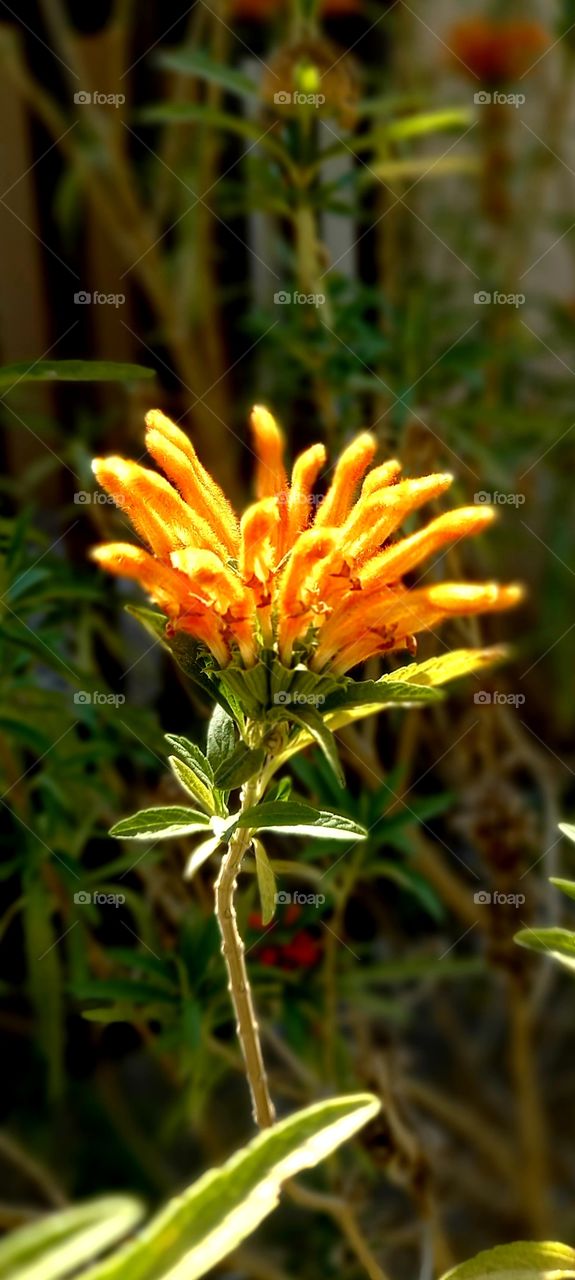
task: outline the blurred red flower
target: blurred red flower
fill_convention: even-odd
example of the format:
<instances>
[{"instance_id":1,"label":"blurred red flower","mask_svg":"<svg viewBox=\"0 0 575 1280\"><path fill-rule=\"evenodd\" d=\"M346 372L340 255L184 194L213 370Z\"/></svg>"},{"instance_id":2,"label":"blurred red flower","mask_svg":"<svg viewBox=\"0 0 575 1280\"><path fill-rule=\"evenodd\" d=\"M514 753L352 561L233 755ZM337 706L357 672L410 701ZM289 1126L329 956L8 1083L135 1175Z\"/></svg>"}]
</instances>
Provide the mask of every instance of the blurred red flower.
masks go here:
<instances>
[{"instance_id":1,"label":"blurred red flower","mask_svg":"<svg viewBox=\"0 0 575 1280\"><path fill-rule=\"evenodd\" d=\"M550 43L549 33L541 24L531 21L496 21L482 17L476 17L457 24L449 32L447 42L459 64L463 64L470 74L486 85L494 86L516 79L527 72Z\"/></svg>"}]
</instances>

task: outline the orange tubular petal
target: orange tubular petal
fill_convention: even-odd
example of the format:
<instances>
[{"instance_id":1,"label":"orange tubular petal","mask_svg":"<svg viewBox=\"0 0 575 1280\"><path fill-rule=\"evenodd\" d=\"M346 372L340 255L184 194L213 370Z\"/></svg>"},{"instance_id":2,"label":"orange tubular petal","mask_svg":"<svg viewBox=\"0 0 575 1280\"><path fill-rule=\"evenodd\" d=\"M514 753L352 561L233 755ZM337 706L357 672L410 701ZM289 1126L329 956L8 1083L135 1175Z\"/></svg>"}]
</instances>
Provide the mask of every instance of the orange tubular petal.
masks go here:
<instances>
[{"instance_id":1,"label":"orange tubular petal","mask_svg":"<svg viewBox=\"0 0 575 1280\"><path fill-rule=\"evenodd\" d=\"M314 606L322 606L318 586L322 563L333 550L336 542L336 535L334 531L310 529L301 534L295 545L281 579L277 595L279 652L283 662L289 663L295 638L308 627L313 616Z\"/></svg>"},{"instance_id":2,"label":"orange tubular petal","mask_svg":"<svg viewBox=\"0 0 575 1280\"><path fill-rule=\"evenodd\" d=\"M318 512L315 523L316 527L339 526L346 520L352 506L357 486L371 462L377 449L377 442L371 434L366 432L358 435L344 451L337 462L332 483Z\"/></svg>"},{"instance_id":3,"label":"orange tubular petal","mask_svg":"<svg viewBox=\"0 0 575 1280\"><path fill-rule=\"evenodd\" d=\"M161 476L133 462L117 457L111 457L104 459L94 459L92 469L98 481L128 516L137 532L141 535L160 559L168 560L170 552L180 546L192 545L209 546L213 544L213 532L202 518L195 515L171 485Z\"/></svg>"},{"instance_id":4,"label":"orange tubular petal","mask_svg":"<svg viewBox=\"0 0 575 1280\"><path fill-rule=\"evenodd\" d=\"M371 591L398 579L429 557L446 544L479 532L495 518L495 510L491 507L466 507L442 514L421 530L369 559L357 573L363 591Z\"/></svg>"},{"instance_id":5,"label":"orange tubular petal","mask_svg":"<svg viewBox=\"0 0 575 1280\"><path fill-rule=\"evenodd\" d=\"M259 584L269 593L271 579L278 562L278 540L280 528L280 516L277 500L269 497L249 506L241 519L241 532L239 566L240 576L245 584L254 588Z\"/></svg>"},{"instance_id":6,"label":"orange tubular petal","mask_svg":"<svg viewBox=\"0 0 575 1280\"><path fill-rule=\"evenodd\" d=\"M171 553L171 564L187 577L190 593L198 596L207 607L213 608L222 615L230 610L239 612L239 616L250 612L250 595L236 574L225 565L217 554L211 551L186 548Z\"/></svg>"},{"instance_id":7,"label":"orange tubular petal","mask_svg":"<svg viewBox=\"0 0 575 1280\"><path fill-rule=\"evenodd\" d=\"M210 525L228 553L233 556L237 555L239 539L239 523L231 505L220 488L200 462L193 446L187 435L165 415L160 410L151 410L146 416L147 427L146 442L147 448L158 464L179 490L183 498L198 515Z\"/></svg>"},{"instance_id":8,"label":"orange tubular petal","mask_svg":"<svg viewBox=\"0 0 575 1280\"><path fill-rule=\"evenodd\" d=\"M372 654L404 646L408 636L436 626L450 616L465 616L483 612L499 611L517 605L524 596L521 585L501 586L495 583L476 584L448 583L414 590L385 588L382 593L363 598L359 592L357 604L349 605L344 614L333 615L322 634L313 665L320 670L330 659L335 670L340 674Z\"/></svg>"},{"instance_id":9,"label":"orange tubular petal","mask_svg":"<svg viewBox=\"0 0 575 1280\"><path fill-rule=\"evenodd\" d=\"M400 462L396 460L390 460L369 471L364 480L361 491L361 498L365 498L370 496L377 491L394 483L401 472L402 467Z\"/></svg>"},{"instance_id":10,"label":"orange tubular petal","mask_svg":"<svg viewBox=\"0 0 575 1280\"><path fill-rule=\"evenodd\" d=\"M186 607L187 583L175 569L166 567L146 551L131 544L116 543L99 546L92 549L90 555L102 568L116 575L136 580L160 607L171 617L177 616L180 610Z\"/></svg>"},{"instance_id":11,"label":"orange tubular petal","mask_svg":"<svg viewBox=\"0 0 575 1280\"><path fill-rule=\"evenodd\" d=\"M379 549L409 514L428 501L442 494L452 483L453 477L448 474L437 474L417 479L406 480L381 491L376 492L367 498L360 497L343 529L342 543L346 560L350 563L362 561Z\"/></svg>"},{"instance_id":12,"label":"orange tubular petal","mask_svg":"<svg viewBox=\"0 0 575 1280\"><path fill-rule=\"evenodd\" d=\"M263 406L254 406L250 419L257 459L256 478L256 494L258 499L264 499L284 492L287 488L287 478L283 463L284 443L283 435L271 413Z\"/></svg>"},{"instance_id":13,"label":"orange tubular petal","mask_svg":"<svg viewBox=\"0 0 575 1280\"><path fill-rule=\"evenodd\" d=\"M287 547L291 548L298 533L307 528L319 503L312 500L312 490L319 473L326 461L326 449L321 443L312 446L299 456L294 463L288 499Z\"/></svg>"},{"instance_id":14,"label":"orange tubular petal","mask_svg":"<svg viewBox=\"0 0 575 1280\"><path fill-rule=\"evenodd\" d=\"M175 624L175 630L190 634L209 648L213 655L219 667L223 668L228 665L231 658L231 652L224 633L224 624L219 617L204 610L199 612L182 615Z\"/></svg>"}]
</instances>

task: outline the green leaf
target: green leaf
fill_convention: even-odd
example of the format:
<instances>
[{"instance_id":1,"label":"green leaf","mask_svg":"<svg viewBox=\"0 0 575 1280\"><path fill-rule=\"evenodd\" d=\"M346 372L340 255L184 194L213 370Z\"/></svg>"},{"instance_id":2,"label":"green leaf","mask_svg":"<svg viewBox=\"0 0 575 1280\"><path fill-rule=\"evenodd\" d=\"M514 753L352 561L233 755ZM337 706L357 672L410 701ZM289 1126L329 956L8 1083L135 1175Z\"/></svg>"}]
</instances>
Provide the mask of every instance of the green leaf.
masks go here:
<instances>
[{"instance_id":1,"label":"green leaf","mask_svg":"<svg viewBox=\"0 0 575 1280\"><path fill-rule=\"evenodd\" d=\"M258 839L254 838L252 842L255 856L257 878L261 907L261 913L263 925L267 925L274 918L276 906L276 882L274 872L264 846Z\"/></svg>"},{"instance_id":2,"label":"green leaf","mask_svg":"<svg viewBox=\"0 0 575 1280\"><path fill-rule=\"evenodd\" d=\"M454 650L420 663L414 663L395 671L389 675L382 677L378 683L382 684L388 681L403 681L420 685L429 685L436 686L484 669L504 660L507 655L506 650L500 646L482 650L466 649Z\"/></svg>"},{"instance_id":3,"label":"green leaf","mask_svg":"<svg viewBox=\"0 0 575 1280\"><path fill-rule=\"evenodd\" d=\"M128 978L105 978L103 979L88 979L71 984L71 991L80 1000L96 1000L108 999L112 1001L126 1001L132 1004L152 1001L169 1004L175 1003L178 998L175 992L150 982Z\"/></svg>"},{"instance_id":4,"label":"green leaf","mask_svg":"<svg viewBox=\"0 0 575 1280\"><path fill-rule=\"evenodd\" d=\"M214 708L208 727L207 742L207 755L215 776L218 770L229 758L235 750L237 734L233 719L222 706L218 704Z\"/></svg>"},{"instance_id":5,"label":"green leaf","mask_svg":"<svg viewBox=\"0 0 575 1280\"><path fill-rule=\"evenodd\" d=\"M44 1216L31 1224L23 1226L4 1237L0 1243L0 1280L57 1280L72 1273L128 1234L142 1218L144 1210L140 1202L127 1196L117 1196L100 1198Z\"/></svg>"},{"instance_id":6,"label":"green leaf","mask_svg":"<svg viewBox=\"0 0 575 1280\"><path fill-rule=\"evenodd\" d=\"M230 790L241 786L262 769L266 755L265 750L262 746L251 750L242 740L237 745L230 756L222 762L216 770L215 779L217 787L222 790Z\"/></svg>"},{"instance_id":7,"label":"green leaf","mask_svg":"<svg viewBox=\"0 0 575 1280\"><path fill-rule=\"evenodd\" d=\"M321 1102L283 1120L261 1134L220 1168L211 1170L181 1195L170 1201L135 1238L106 1261L97 1264L83 1275L84 1280L197 1280L224 1258L263 1221L278 1204L283 1183L305 1169L314 1167L376 1115L380 1108L379 1100L369 1094L359 1094Z\"/></svg>"},{"instance_id":8,"label":"green leaf","mask_svg":"<svg viewBox=\"0 0 575 1280\"><path fill-rule=\"evenodd\" d=\"M481 1252L472 1259L451 1269L443 1276L441 1280L487 1280L490 1276L494 1280L559 1280L563 1277L575 1277L575 1250L563 1244L551 1242L516 1242Z\"/></svg>"},{"instance_id":9,"label":"green leaf","mask_svg":"<svg viewBox=\"0 0 575 1280\"><path fill-rule=\"evenodd\" d=\"M552 884L569 897L575 900L575 881L572 881L560 878L550 877L550 883Z\"/></svg>"},{"instance_id":10,"label":"green leaf","mask_svg":"<svg viewBox=\"0 0 575 1280\"><path fill-rule=\"evenodd\" d=\"M564 823L559 824L559 830L569 839L575 843L575 825Z\"/></svg>"},{"instance_id":11,"label":"green leaf","mask_svg":"<svg viewBox=\"0 0 575 1280\"><path fill-rule=\"evenodd\" d=\"M0 386L11 386L15 383L57 381L132 382L156 377L155 371L135 364L107 361L62 360L54 361L20 362L0 367Z\"/></svg>"},{"instance_id":12,"label":"green leaf","mask_svg":"<svg viewBox=\"0 0 575 1280\"><path fill-rule=\"evenodd\" d=\"M367 708L371 705L378 710L385 706L396 704L412 705L422 702L438 702L443 695L436 689L428 685L419 685L414 682L398 681L391 677L384 677L377 681L351 681L346 689L327 699L326 711L358 707Z\"/></svg>"},{"instance_id":13,"label":"green leaf","mask_svg":"<svg viewBox=\"0 0 575 1280\"><path fill-rule=\"evenodd\" d=\"M195 772L206 788L210 789L214 782L213 770L207 758L198 746L182 736L166 734L166 741L173 747L177 754L189 768Z\"/></svg>"},{"instance_id":14,"label":"green leaf","mask_svg":"<svg viewBox=\"0 0 575 1280\"><path fill-rule=\"evenodd\" d=\"M110 831L110 835L122 839L164 839L177 836L183 836L200 832L209 827L209 821L204 813L189 808L174 806L166 806L143 810L128 818L121 820Z\"/></svg>"},{"instance_id":15,"label":"green leaf","mask_svg":"<svg viewBox=\"0 0 575 1280\"><path fill-rule=\"evenodd\" d=\"M281 718L294 721L308 731L312 738L319 746L337 781L341 787L345 787L345 777L339 757L336 743L333 734L318 711L313 707L302 707L298 705L297 711L291 704L285 710L285 714L281 714Z\"/></svg>"},{"instance_id":16,"label":"green leaf","mask_svg":"<svg viewBox=\"0 0 575 1280\"><path fill-rule=\"evenodd\" d=\"M269 150L269 142L265 135L265 131L259 123L200 103L183 102L177 103L162 102L144 107L137 114L138 120L145 124L168 124L172 125L198 123L204 126L233 133L249 141L261 143L262 147Z\"/></svg>"},{"instance_id":17,"label":"green leaf","mask_svg":"<svg viewBox=\"0 0 575 1280\"><path fill-rule=\"evenodd\" d=\"M528 949L547 954L571 970L575 970L575 932L559 927L524 929L514 935L514 941L519 945Z\"/></svg>"},{"instance_id":18,"label":"green leaf","mask_svg":"<svg viewBox=\"0 0 575 1280\"><path fill-rule=\"evenodd\" d=\"M187 792L210 814L217 812L217 808L211 787L205 783L196 770L175 756L169 756L169 762L170 766L177 779Z\"/></svg>"},{"instance_id":19,"label":"green leaf","mask_svg":"<svg viewBox=\"0 0 575 1280\"><path fill-rule=\"evenodd\" d=\"M214 836L199 844L191 855L186 865L184 877L191 880L196 873L204 863L216 850L221 842L219 836Z\"/></svg>"},{"instance_id":20,"label":"green leaf","mask_svg":"<svg viewBox=\"0 0 575 1280\"><path fill-rule=\"evenodd\" d=\"M473 114L468 107L462 108L449 108L413 114L404 116L385 125L384 133L386 138L396 140L402 140L414 137L423 136L436 131L454 128L465 128L473 122Z\"/></svg>"},{"instance_id":21,"label":"green leaf","mask_svg":"<svg viewBox=\"0 0 575 1280\"><path fill-rule=\"evenodd\" d=\"M226 63L218 62L203 50L184 48L162 52L157 59L159 65L182 74L195 76L219 86L236 95L259 98L260 94L258 84L242 73L232 68Z\"/></svg>"},{"instance_id":22,"label":"green leaf","mask_svg":"<svg viewBox=\"0 0 575 1280\"><path fill-rule=\"evenodd\" d=\"M247 809L235 816L233 827L250 828L256 830L268 829L281 834L310 835L320 838L344 840L366 838L367 832L364 828L349 818L329 811L318 810L306 804L289 800L284 802L265 802Z\"/></svg>"}]
</instances>

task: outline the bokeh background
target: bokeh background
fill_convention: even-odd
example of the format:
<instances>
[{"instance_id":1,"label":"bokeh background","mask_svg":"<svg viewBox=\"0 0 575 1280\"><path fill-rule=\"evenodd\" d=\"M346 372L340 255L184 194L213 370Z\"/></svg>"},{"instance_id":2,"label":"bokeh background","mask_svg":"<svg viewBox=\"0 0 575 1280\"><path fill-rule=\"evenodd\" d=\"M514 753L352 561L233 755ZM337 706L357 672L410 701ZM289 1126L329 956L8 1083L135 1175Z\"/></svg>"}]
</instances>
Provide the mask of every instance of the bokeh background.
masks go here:
<instances>
[{"instance_id":1,"label":"bokeh background","mask_svg":"<svg viewBox=\"0 0 575 1280\"><path fill-rule=\"evenodd\" d=\"M392 713L340 736L348 788L338 792L314 751L293 763L297 788L366 822L370 840L349 850L279 842L272 848L286 896L271 927L262 928L252 866L241 880L241 914L274 1094L281 1113L334 1092L370 1088L382 1096L385 1117L315 1176L317 1187L346 1198L379 1263L396 1277L435 1271L501 1240L573 1236L573 997L568 978L514 945L517 928L570 916L549 885L550 874L573 874L573 857L556 824L573 816L574 465L575 157L573 153L575 10L571 0L513 3L236 0L143 5L0 0L0 338L1 502L0 739L2 1024L12 1089L3 1092L0 1144L0 1221L12 1227L50 1206L106 1190L132 1188L155 1204L249 1137L251 1123L213 917L211 870L187 887L180 878L186 851L175 842L142 852L109 840L107 830L123 813L180 799L165 766L164 732L181 732L202 744L209 710L123 608L138 593L102 578L86 557L91 545L121 530L118 512L94 493L89 458L106 451L142 457L144 412L156 405L185 425L205 462L239 505L249 500L252 459L247 422L252 403L266 402L283 424L291 453L321 438L333 457L359 428L376 432L382 456L400 456L407 474L452 470L454 501L496 503L501 519L481 543L454 547L428 576L521 579L529 593L516 615L456 624L420 642L422 659L462 645L510 642L513 655L490 675L464 680L440 708ZM220 1270L228 1276L280 1280L363 1275L330 1216L284 1208ZM297 893L324 896L320 905L294 902Z\"/></svg>"}]
</instances>

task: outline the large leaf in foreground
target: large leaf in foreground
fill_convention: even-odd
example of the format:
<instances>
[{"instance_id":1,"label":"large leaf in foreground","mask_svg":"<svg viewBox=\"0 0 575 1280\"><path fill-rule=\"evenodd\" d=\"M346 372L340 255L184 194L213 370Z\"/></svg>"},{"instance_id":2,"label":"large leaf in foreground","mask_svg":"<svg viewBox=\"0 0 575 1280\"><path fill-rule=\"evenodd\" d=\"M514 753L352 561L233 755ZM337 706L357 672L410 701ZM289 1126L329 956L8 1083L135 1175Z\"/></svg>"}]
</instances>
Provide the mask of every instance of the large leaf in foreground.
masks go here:
<instances>
[{"instance_id":1,"label":"large leaf in foreground","mask_svg":"<svg viewBox=\"0 0 575 1280\"><path fill-rule=\"evenodd\" d=\"M126 1236L142 1218L145 1207L138 1201L126 1196L107 1196L50 1214L7 1235L0 1243L0 1280L60 1280Z\"/></svg>"},{"instance_id":2,"label":"large leaf in foreground","mask_svg":"<svg viewBox=\"0 0 575 1280\"><path fill-rule=\"evenodd\" d=\"M549 1242L516 1242L481 1252L472 1259L456 1266L443 1276L441 1280L559 1280L563 1277L575 1277L575 1250L561 1243Z\"/></svg>"},{"instance_id":3,"label":"large leaf in foreground","mask_svg":"<svg viewBox=\"0 0 575 1280\"><path fill-rule=\"evenodd\" d=\"M303 1170L315 1166L376 1115L380 1107L379 1101L371 1094L359 1094L322 1102L299 1112L262 1133L223 1166L209 1172L180 1196L170 1201L135 1238L109 1259L84 1272L83 1280L196 1280L219 1262L257 1227L278 1204L283 1183Z\"/></svg>"}]
</instances>

